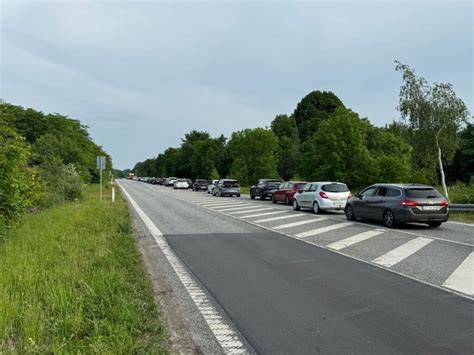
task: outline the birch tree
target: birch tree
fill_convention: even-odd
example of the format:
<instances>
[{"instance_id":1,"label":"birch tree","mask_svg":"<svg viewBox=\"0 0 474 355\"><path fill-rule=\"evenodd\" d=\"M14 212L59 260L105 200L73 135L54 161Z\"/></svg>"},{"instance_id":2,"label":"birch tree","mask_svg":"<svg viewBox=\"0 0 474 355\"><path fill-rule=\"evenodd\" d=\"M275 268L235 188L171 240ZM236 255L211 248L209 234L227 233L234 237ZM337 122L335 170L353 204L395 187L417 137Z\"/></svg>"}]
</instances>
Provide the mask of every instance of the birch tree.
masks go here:
<instances>
[{"instance_id":1,"label":"birch tree","mask_svg":"<svg viewBox=\"0 0 474 355\"><path fill-rule=\"evenodd\" d=\"M416 153L423 156L427 164L439 169L440 179L446 198L449 198L445 180L443 163L452 159L459 144L458 132L469 119L469 113L464 102L456 96L452 85L448 83L438 83L428 84L427 80L416 75L414 70L407 65L395 60L396 70L402 73L403 81L400 91L398 108L402 117L408 124L412 134L412 144Z\"/></svg>"}]
</instances>

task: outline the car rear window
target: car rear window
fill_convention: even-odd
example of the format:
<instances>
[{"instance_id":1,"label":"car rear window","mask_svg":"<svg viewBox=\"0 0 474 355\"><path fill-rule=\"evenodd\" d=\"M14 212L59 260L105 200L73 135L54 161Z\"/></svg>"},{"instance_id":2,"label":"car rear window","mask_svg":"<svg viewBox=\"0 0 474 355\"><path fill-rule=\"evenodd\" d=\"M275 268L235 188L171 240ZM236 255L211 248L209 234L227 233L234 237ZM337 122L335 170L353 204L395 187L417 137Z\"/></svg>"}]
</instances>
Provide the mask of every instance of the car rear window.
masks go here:
<instances>
[{"instance_id":1,"label":"car rear window","mask_svg":"<svg viewBox=\"0 0 474 355\"><path fill-rule=\"evenodd\" d=\"M224 187L239 187L239 185L238 181L224 181L223 183Z\"/></svg>"},{"instance_id":2,"label":"car rear window","mask_svg":"<svg viewBox=\"0 0 474 355\"><path fill-rule=\"evenodd\" d=\"M436 189L432 188L409 188L404 190L406 194L408 198L441 198L443 197Z\"/></svg>"},{"instance_id":3,"label":"car rear window","mask_svg":"<svg viewBox=\"0 0 474 355\"><path fill-rule=\"evenodd\" d=\"M348 192L349 190L346 184L326 184L321 186L321 189L326 192L334 192L332 193L339 192Z\"/></svg>"},{"instance_id":4,"label":"car rear window","mask_svg":"<svg viewBox=\"0 0 474 355\"><path fill-rule=\"evenodd\" d=\"M207 183L207 180L199 179L195 181L197 182L195 183Z\"/></svg>"}]
</instances>

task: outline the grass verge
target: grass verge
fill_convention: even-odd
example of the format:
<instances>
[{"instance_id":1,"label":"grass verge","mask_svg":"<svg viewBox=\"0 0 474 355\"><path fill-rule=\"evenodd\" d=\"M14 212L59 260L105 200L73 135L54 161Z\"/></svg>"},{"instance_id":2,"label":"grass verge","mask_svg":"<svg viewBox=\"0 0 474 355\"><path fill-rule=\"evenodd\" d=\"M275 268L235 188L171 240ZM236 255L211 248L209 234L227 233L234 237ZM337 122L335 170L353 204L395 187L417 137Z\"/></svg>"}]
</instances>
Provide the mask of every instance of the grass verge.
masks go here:
<instances>
[{"instance_id":1,"label":"grass verge","mask_svg":"<svg viewBox=\"0 0 474 355\"><path fill-rule=\"evenodd\" d=\"M450 221L454 221L468 223L474 223L474 212L466 212L454 211L450 211L449 215L449 219Z\"/></svg>"},{"instance_id":2,"label":"grass verge","mask_svg":"<svg viewBox=\"0 0 474 355\"><path fill-rule=\"evenodd\" d=\"M98 200L98 186L88 186L83 201L54 207L37 214L25 216L18 227L8 233L0 249L0 352L28 353L32 352L47 353L169 353L168 337L157 306L154 301L152 287L133 238L129 213L125 203L119 195L115 204L110 201L110 190L105 191L106 198L101 204Z\"/></svg>"}]
</instances>

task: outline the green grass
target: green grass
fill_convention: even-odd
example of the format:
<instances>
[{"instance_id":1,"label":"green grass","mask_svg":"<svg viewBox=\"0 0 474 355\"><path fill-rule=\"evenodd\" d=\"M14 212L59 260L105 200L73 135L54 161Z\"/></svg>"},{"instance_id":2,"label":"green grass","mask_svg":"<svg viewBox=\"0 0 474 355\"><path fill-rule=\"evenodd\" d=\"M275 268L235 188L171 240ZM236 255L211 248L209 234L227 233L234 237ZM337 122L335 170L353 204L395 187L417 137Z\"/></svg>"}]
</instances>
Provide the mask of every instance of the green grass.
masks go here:
<instances>
[{"instance_id":1,"label":"green grass","mask_svg":"<svg viewBox=\"0 0 474 355\"><path fill-rule=\"evenodd\" d=\"M249 195L250 193L250 187L246 186L241 186L240 188L241 194L245 194Z\"/></svg>"},{"instance_id":2,"label":"green grass","mask_svg":"<svg viewBox=\"0 0 474 355\"><path fill-rule=\"evenodd\" d=\"M158 307L154 301L152 288L133 238L128 210L121 197L114 205L109 198L110 190L105 190L106 200L102 203L98 202L98 186L88 186L83 201L54 207L39 213L25 216L18 227L8 233L0 248L0 352L25 353L129 353L169 353L169 341Z\"/></svg>"},{"instance_id":3,"label":"green grass","mask_svg":"<svg viewBox=\"0 0 474 355\"><path fill-rule=\"evenodd\" d=\"M457 203L461 204L474 203L474 183L466 185L459 183L449 186L448 187L448 191L450 203ZM444 191L442 187L438 185L437 189L444 195Z\"/></svg>"},{"instance_id":4,"label":"green grass","mask_svg":"<svg viewBox=\"0 0 474 355\"><path fill-rule=\"evenodd\" d=\"M450 211L449 216L449 220L451 221L455 221L467 223L474 223L474 212L466 212L454 211Z\"/></svg>"}]
</instances>

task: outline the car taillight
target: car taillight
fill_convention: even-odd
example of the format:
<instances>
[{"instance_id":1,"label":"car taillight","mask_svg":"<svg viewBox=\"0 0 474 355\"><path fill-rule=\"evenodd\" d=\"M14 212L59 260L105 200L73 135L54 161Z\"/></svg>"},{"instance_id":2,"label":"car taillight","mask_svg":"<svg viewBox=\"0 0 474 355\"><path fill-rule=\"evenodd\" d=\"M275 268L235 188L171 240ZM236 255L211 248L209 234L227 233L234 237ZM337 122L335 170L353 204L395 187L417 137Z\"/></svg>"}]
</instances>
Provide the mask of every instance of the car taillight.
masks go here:
<instances>
[{"instance_id":1,"label":"car taillight","mask_svg":"<svg viewBox=\"0 0 474 355\"><path fill-rule=\"evenodd\" d=\"M347 198L348 199L353 197L352 193L350 191L349 194Z\"/></svg>"},{"instance_id":2,"label":"car taillight","mask_svg":"<svg viewBox=\"0 0 474 355\"><path fill-rule=\"evenodd\" d=\"M320 192L319 193L320 197L324 199L329 199L326 193L322 191Z\"/></svg>"},{"instance_id":3,"label":"car taillight","mask_svg":"<svg viewBox=\"0 0 474 355\"><path fill-rule=\"evenodd\" d=\"M419 204L415 201L406 199L402 199L404 200L401 200L401 204L402 206L417 207L418 205Z\"/></svg>"},{"instance_id":4,"label":"car taillight","mask_svg":"<svg viewBox=\"0 0 474 355\"><path fill-rule=\"evenodd\" d=\"M449 201L445 199L441 201L440 204L442 207L448 207L449 203Z\"/></svg>"}]
</instances>

